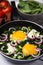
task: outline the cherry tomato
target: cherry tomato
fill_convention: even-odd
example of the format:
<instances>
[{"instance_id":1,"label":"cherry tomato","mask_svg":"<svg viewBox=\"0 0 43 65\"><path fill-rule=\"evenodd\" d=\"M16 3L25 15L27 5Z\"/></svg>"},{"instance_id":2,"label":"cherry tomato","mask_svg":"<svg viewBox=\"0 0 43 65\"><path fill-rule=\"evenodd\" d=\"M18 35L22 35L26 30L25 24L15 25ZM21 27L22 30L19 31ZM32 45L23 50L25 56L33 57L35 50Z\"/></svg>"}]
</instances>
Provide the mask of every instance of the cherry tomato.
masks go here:
<instances>
[{"instance_id":1,"label":"cherry tomato","mask_svg":"<svg viewBox=\"0 0 43 65\"><path fill-rule=\"evenodd\" d=\"M4 17L4 13L0 8L0 18Z\"/></svg>"},{"instance_id":2,"label":"cherry tomato","mask_svg":"<svg viewBox=\"0 0 43 65\"><path fill-rule=\"evenodd\" d=\"M7 7L4 9L3 10L4 14L8 13L12 11L12 9L9 5L9 7Z\"/></svg>"},{"instance_id":3,"label":"cherry tomato","mask_svg":"<svg viewBox=\"0 0 43 65\"><path fill-rule=\"evenodd\" d=\"M8 6L10 4L6 1L2 1L1 4L3 7Z\"/></svg>"}]
</instances>

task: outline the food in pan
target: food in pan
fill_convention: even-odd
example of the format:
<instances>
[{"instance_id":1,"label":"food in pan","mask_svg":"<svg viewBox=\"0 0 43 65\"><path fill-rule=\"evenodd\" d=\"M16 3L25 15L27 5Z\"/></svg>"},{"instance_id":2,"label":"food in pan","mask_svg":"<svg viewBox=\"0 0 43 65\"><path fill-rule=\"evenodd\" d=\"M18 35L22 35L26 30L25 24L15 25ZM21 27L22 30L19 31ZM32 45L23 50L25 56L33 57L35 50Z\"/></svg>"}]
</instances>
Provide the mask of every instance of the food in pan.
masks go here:
<instances>
[{"instance_id":1,"label":"food in pan","mask_svg":"<svg viewBox=\"0 0 43 65\"><path fill-rule=\"evenodd\" d=\"M1 24L3 19L6 21L4 22L9 22L11 19L11 15L12 9L8 2L6 1L1 1L0 4L0 24Z\"/></svg>"},{"instance_id":2,"label":"food in pan","mask_svg":"<svg viewBox=\"0 0 43 65\"><path fill-rule=\"evenodd\" d=\"M29 26L30 27L24 27L26 26L20 27L19 26L17 27L13 28L15 27L8 28L10 29L4 31L0 36L0 50L2 51L8 56L15 59L19 59L21 60L24 59L22 60L26 59L25 60L29 59L27 60L35 58L41 55L42 53L43 55L43 35L38 31Z\"/></svg>"},{"instance_id":3,"label":"food in pan","mask_svg":"<svg viewBox=\"0 0 43 65\"><path fill-rule=\"evenodd\" d=\"M36 14L43 13L43 5L33 0L29 0L25 1L23 0L19 0L18 8L20 11L21 12L27 14Z\"/></svg>"}]
</instances>

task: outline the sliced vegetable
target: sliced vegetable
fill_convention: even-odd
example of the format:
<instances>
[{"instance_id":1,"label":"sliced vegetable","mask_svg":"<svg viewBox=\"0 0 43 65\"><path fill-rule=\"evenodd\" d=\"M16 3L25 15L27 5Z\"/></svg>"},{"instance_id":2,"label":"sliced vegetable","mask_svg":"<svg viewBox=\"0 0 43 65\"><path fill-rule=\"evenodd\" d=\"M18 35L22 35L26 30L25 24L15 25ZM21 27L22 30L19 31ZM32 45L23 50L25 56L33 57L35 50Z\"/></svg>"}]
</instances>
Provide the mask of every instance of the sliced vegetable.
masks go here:
<instances>
[{"instance_id":1,"label":"sliced vegetable","mask_svg":"<svg viewBox=\"0 0 43 65\"><path fill-rule=\"evenodd\" d=\"M39 52L36 54L32 54L32 57L36 57L40 56L40 49L37 49L35 50Z\"/></svg>"},{"instance_id":2,"label":"sliced vegetable","mask_svg":"<svg viewBox=\"0 0 43 65\"><path fill-rule=\"evenodd\" d=\"M37 31L34 29L33 29L27 34L28 38L33 39L31 40L35 39L35 36L34 36Z\"/></svg>"},{"instance_id":3,"label":"sliced vegetable","mask_svg":"<svg viewBox=\"0 0 43 65\"><path fill-rule=\"evenodd\" d=\"M24 55L20 52L17 53L17 58L19 59L23 59L24 57Z\"/></svg>"},{"instance_id":4,"label":"sliced vegetable","mask_svg":"<svg viewBox=\"0 0 43 65\"><path fill-rule=\"evenodd\" d=\"M36 37L38 38L34 40L36 40L35 43L37 44L41 44L43 42L42 38L38 37Z\"/></svg>"},{"instance_id":5,"label":"sliced vegetable","mask_svg":"<svg viewBox=\"0 0 43 65\"><path fill-rule=\"evenodd\" d=\"M4 43L0 42L0 45Z\"/></svg>"},{"instance_id":6,"label":"sliced vegetable","mask_svg":"<svg viewBox=\"0 0 43 65\"><path fill-rule=\"evenodd\" d=\"M9 42L7 45L8 46L7 51L8 51L7 55L10 55L14 53L15 51L15 47L11 46Z\"/></svg>"},{"instance_id":7,"label":"sliced vegetable","mask_svg":"<svg viewBox=\"0 0 43 65\"><path fill-rule=\"evenodd\" d=\"M10 44L12 47L15 47L15 42L14 45L12 41Z\"/></svg>"},{"instance_id":8,"label":"sliced vegetable","mask_svg":"<svg viewBox=\"0 0 43 65\"><path fill-rule=\"evenodd\" d=\"M9 28L9 31L13 30L14 31L16 30L14 29L16 28L13 27Z\"/></svg>"},{"instance_id":9,"label":"sliced vegetable","mask_svg":"<svg viewBox=\"0 0 43 65\"><path fill-rule=\"evenodd\" d=\"M34 36L36 37L34 38L38 38L40 36L40 32L36 32Z\"/></svg>"},{"instance_id":10,"label":"sliced vegetable","mask_svg":"<svg viewBox=\"0 0 43 65\"><path fill-rule=\"evenodd\" d=\"M28 32L28 28L26 27L22 27L22 29L21 30L25 32Z\"/></svg>"},{"instance_id":11,"label":"sliced vegetable","mask_svg":"<svg viewBox=\"0 0 43 65\"><path fill-rule=\"evenodd\" d=\"M1 34L5 37L1 37L0 35L0 38L3 38L1 39L0 40L0 42L4 42L8 39L8 35L6 34Z\"/></svg>"}]
</instances>

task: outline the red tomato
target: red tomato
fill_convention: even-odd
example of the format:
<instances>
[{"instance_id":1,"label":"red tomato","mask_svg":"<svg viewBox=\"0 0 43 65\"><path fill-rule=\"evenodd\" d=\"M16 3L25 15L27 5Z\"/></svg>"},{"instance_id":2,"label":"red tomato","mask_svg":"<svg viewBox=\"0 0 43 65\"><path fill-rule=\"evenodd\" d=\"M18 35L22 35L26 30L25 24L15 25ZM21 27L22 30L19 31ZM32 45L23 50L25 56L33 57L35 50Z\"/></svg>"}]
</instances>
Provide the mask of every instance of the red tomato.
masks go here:
<instances>
[{"instance_id":1,"label":"red tomato","mask_svg":"<svg viewBox=\"0 0 43 65\"><path fill-rule=\"evenodd\" d=\"M9 2L3 1L1 3L2 6L8 6L10 4L8 3Z\"/></svg>"},{"instance_id":2,"label":"red tomato","mask_svg":"<svg viewBox=\"0 0 43 65\"><path fill-rule=\"evenodd\" d=\"M0 8L0 18L4 17L4 13Z\"/></svg>"},{"instance_id":3,"label":"red tomato","mask_svg":"<svg viewBox=\"0 0 43 65\"><path fill-rule=\"evenodd\" d=\"M3 9L3 11L5 14L11 12L12 10L12 8L10 7L5 7L7 8Z\"/></svg>"}]
</instances>

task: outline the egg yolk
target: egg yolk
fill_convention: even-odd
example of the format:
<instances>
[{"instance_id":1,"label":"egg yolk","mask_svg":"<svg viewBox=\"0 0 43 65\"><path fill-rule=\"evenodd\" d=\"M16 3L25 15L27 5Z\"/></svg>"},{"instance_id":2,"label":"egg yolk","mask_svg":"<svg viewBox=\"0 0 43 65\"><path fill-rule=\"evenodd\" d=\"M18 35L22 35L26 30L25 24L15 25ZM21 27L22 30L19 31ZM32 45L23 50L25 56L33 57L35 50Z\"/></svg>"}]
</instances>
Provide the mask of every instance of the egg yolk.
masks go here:
<instances>
[{"instance_id":1,"label":"egg yolk","mask_svg":"<svg viewBox=\"0 0 43 65\"><path fill-rule=\"evenodd\" d=\"M26 33L22 31L18 30L18 31L13 32L12 36L12 40L18 40L22 41L26 39Z\"/></svg>"},{"instance_id":2,"label":"egg yolk","mask_svg":"<svg viewBox=\"0 0 43 65\"><path fill-rule=\"evenodd\" d=\"M35 50L37 47L36 45L27 43L23 46L22 51L25 56L33 55L31 54L37 54L39 52Z\"/></svg>"}]
</instances>

